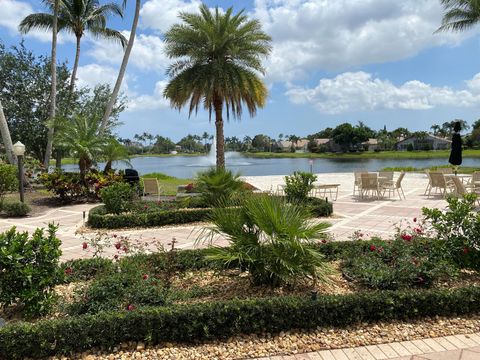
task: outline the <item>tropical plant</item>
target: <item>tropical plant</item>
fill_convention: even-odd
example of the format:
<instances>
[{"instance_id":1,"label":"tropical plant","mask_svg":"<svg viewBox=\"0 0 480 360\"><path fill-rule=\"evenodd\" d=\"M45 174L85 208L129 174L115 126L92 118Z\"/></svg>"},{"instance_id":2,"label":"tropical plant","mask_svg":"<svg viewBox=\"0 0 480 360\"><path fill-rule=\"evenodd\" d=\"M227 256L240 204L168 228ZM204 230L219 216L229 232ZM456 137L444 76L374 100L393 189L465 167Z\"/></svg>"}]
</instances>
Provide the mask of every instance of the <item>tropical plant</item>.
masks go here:
<instances>
[{"instance_id":1,"label":"tropical plant","mask_svg":"<svg viewBox=\"0 0 480 360\"><path fill-rule=\"evenodd\" d=\"M210 169L197 175L196 183L195 187L197 192L201 194L202 199L207 206L224 206L239 198L240 193L244 191L244 183L239 178L240 174L233 174L230 170L226 170L221 168L210 168Z\"/></svg>"},{"instance_id":2,"label":"tropical plant","mask_svg":"<svg viewBox=\"0 0 480 360\"><path fill-rule=\"evenodd\" d=\"M120 89L124 77L131 52L133 47L140 14L141 4L141 0L136 0L135 11L129 38L124 54L122 61L117 79L112 93L109 101L105 109L105 112L102 119L102 123L100 129L101 134L107 127L108 123L113 108L116 102ZM127 0L123 0L123 7L125 7Z\"/></svg>"},{"instance_id":3,"label":"tropical plant","mask_svg":"<svg viewBox=\"0 0 480 360\"><path fill-rule=\"evenodd\" d=\"M118 182L104 188L100 192L101 198L105 205L105 209L107 213L115 214L119 214L127 211L131 209L133 201L135 195L135 191L129 183Z\"/></svg>"},{"instance_id":4,"label":"tropical plant","mask_svg":"<svg viewBox=\"0 0 480 360\"><path fill-rule=\"evenodd\" d=\"M129 156L127 148L121 144L119 141L112 137L110 137L107 141L105 145L102 150L102 154L101 158L105 160L104 174L112 170L112 164L117 161L125 163L128 166L132 166L129 160Z\"/></svg>"},{"instance_id":5,"label":"tropical plant","mask_svg":"<svg viewBox=\"0 0 480 360\"><path fill-rule=\"evenodd\" d=\"M314 187L313 183L317 180L317 176L313 174L305 172L299 172L295 171L291 176L285 176L285 180L286 184L285 189L285 193L289 201L302 202L306 201L309 193Z\"/></svg>"},{"instance_id":6,"label":"tropical plant","mask_svg":"<svg viewBox=\"0 0 480 360\"><path fill-rule=\"evenodd\" d=\"M17 189L18 184L17 171L15 166L7 164L0 164L0 205L2 204L4 197L7 192L14 191Z\"/></svg>"},{"instance_id":7,"label":"tropical plant","mask_svg":"<svg viewBox=\"0 0 480 360\"><path fill-rule=\"evenodd\" d=\"M13 146L9 129L8 124L5 117L1 100L0 98L0 133L6 152L7 158L9 162L9 163L14 164L16 163L16 158L13 151Z\"/></svg>"},{"instance_id":8,"label":"tropical plant","mask_svg":"<svg viewBox=\"0 0 480 360\"><path fill-rule=\"evenodd\" d=\"M212 12L204 3L200 8L200 14L181 13L180 17L183 23L174 25L165 33L166 50L168 57L178 60L170 66L167 72L171 79L164 91L164 96L170 100L172 107L179 109L188 104L190 116L193 111L197 112L201 103L210 115L215 111L216 141L217 157L216 162L217 168L225 168L223 121L224 105L228 121L231 113L235 119L241 117L243 104L245 104L251 116L255 115L257 108L265 106L268 90L257 73L265 73L260 58L269 55L271 48L271 38L261 30L261 23L257 20L249 20L243 11L233 15L233 9L229 8L223 13L217 8Z\"/></svg>"},{"instance_id":9,"label":"tropical plant","mask_svg":"<svg viewBox=\"0 0 480 360\"><path fill-rule=\"evenodd\" d=\"M287 203L284 199L262 195L246 199L239 208L228 211L218 208L213 210L212 217L213 227L207 228L203 235L210 240L214 239L216 235L221 235L226 237L230 243L230 247L210 247L208 251L208 259L220 262L225 267L235 266L248 271L254 284L266 284L277 286L307 279L326 281L331 270L321 254L310 246L313 241L324 237L324 232L330 225L326 223L318 223L314 224L309 221L311 215L303 206Z\"/></svg>"},{"instance_id":10,"label":"tropical plant","mask_svg":"<svg viewBox=\"0 0 480 360\"><path fill-rule=\"evenodd\" d=\"M436 32L452 30L453 31L464 31L469 29L476 25L480 20L480 5L478 0L441 0L445 12L442 20L442 24Z\"/></svg>"},{"instance_id":11,"label":"tropical plant","mask_svg":"<svg viewBox=\"0 0 480 360\"><path fill-rule=\"evenodd\" d=\"M120 6L114 3L109 3L101 5L98 0L61 0L59 4L57 23L59 33L63 31L74 34L76 39L76 53L70 81L70 93L73 93L79 62L81 44L81 40L84 34L88 32L94 37L101 38L118 42L125 48L127 40L119 31L106 27L107 20L111 15L123 17L123 12ZM22 20L19 26L20 33L25 34L34 29L51 31L54 23L54 15L51 13L37 13L29 15ZM51 12L54 12L54 0L44 0L44 2Z\"/></svg>"}]
</instances>

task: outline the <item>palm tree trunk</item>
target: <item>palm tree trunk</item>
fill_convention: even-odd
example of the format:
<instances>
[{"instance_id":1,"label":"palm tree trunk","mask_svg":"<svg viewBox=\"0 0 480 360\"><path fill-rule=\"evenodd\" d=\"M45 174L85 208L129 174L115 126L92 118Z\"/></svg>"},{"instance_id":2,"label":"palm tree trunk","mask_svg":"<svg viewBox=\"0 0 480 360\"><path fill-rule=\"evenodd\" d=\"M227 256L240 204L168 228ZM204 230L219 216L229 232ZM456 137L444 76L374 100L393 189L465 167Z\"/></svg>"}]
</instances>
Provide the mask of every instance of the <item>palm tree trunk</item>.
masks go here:
<instances>
[{"instance_id":1,"label":"palm tree trunk","mask_svg":"<svg viewBox=\"0 0 480 360\"><path fill-rule=\"evenodd\" d=\"M125 74L131 51L133 47L137 29L141 4L141 0L136 0L136 4L135 13L130 34L129 40L124 55L117 79L111 96L106 108L102 121L99 133L103 133L108 125L108 121L117 98Z\"/></svg>"},{"instance_id":2,"label":"palm tree trunk","mask_svg":"<svg viewBox=\"0 0 480 360\"><path fill-rule=\"evenodd\" d=\"M16 162L16 158L13 151L13 146L7 122L4 114L2 104L0 99L0 132L6 152L7 156L7 158L10 164L15 164Z\"/></svg>"},{"instance_id":3,"label":"palm tree trunk","mask_svg":"<svg viewBox=\"0 0 480 360\"><path fill-rule=\"evenodd\" d=\"M70 82L69 95L69 102L72 100L74 89L77 71L78 69L80 53L80 48L81 36L77 35L76 38L76 52L75 59Z\"/></svg>"},{"instance_id":4,"label":"palm tree trunk","mask_svg":"<svg viewBox=\"0 0 480 360\"><path fill-rule=\"evenodd\" d=\"M48 172L48 170L53 144L54 130L53 121L56 115L56 89L57 85L56 62L56 57L58 22L58 16L59 0L55 0L54 7L54 12L52 34L51 76L51 92L50 96L51 100L50 107L50 113L49 115L50 121L47 138L47 143L44 161L44 165Z\"/></svg>"},{"instance_id":5,"label":"palm tree trunk","mask_svg":"<svg viewBox=\"0 0 480 360\"><path fill-rule=\"evenodd\" d=\"M225 165L224 142L223 119L222 117L223 105L222 99L218 96L215 96L214 102L214 106L216 117L215 125L216 127L216 151L217 149L216 158L216 165L217 169L225 169Z\"/></svg>"}]
</instances>

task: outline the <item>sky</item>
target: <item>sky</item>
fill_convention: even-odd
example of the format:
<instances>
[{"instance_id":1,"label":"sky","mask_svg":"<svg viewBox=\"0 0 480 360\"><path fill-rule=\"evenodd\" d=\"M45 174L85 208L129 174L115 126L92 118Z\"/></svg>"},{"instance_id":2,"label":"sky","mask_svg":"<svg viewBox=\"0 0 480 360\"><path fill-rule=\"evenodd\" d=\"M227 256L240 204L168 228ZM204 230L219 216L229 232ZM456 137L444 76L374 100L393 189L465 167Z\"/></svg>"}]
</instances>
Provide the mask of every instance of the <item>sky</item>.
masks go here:
<instances>
[{"instance_id":1,"label":"sky","mask_svg":"<svg viewBox=\"0 0 480 360\"><path fill-rule=\"evenodd\" d=\"M361 121L374 129L406 127L412 130L429 130L430 126L459 118L471 123L479 118L480 98L479 26L462 33L434 33L441 23L442 9L439 0L275 0L217 1L207 0L207 6L225 9L233 5L235 11L245 10L249 17L259 19L263 28L272 38L273 52L264 62L266 69L265 81L269 89L267 105L251 119L246 111L240 121L231 121L225 125L225 135L242 137L263 133L276 138L280 133L304 136L344 122L355 124ZM118 136L131 138L136 133L148 132L178 140L187 134L214 133L214 125L204 110L189 117L186 111L173 110L162 94L168 79L165 72L172 60L165 55L162 35L169 27L178 22L179 11L196 12L201 2L197 0L143 0L139 28L122 90L129 97L128 109L120 116L123 123L117 130ZM78 79L78 85L92 87L100 83L114 84L123 54L120 45L87 37L83 40ZM17 45L22 38L17 29L18 23L29 13L46 11L40 0L0 0L0 40L7 45ZM51 33L35 31L24 37L26 46L38 54L51 54ZM128 37L136 1L128 0L124 18L109 19L109 27L120 30ZM74 37L62 33L59 39L58 58L73 63L75 52Z\"/></svg>"}]
</instances>

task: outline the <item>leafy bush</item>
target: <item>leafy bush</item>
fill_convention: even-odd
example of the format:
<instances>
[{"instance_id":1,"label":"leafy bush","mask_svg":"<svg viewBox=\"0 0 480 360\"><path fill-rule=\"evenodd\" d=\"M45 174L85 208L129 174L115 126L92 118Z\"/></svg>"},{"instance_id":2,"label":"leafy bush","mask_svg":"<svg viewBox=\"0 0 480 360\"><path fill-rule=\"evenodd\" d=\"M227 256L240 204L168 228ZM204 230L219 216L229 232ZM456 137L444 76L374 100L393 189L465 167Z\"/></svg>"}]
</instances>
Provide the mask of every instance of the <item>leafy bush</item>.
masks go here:
<instances>
[{"instance_id":1,"label":"leafy bush","mask_svg":"<svg viewBox=\"0 0 480 360\"><path fill-rule=\"evenodd\" d=\"M100 192L101 198L105 206L106 213L119 214L130 210L135 195L135 192L131 185L126 183L118 182L104 188Z\"/></svg>"},{"instance_id":2,"label":"leafy bush","mask_svg":"<svg viewBox=\"0 0 480 360\"><path fill-rule=\"evenodd\" d=\"M117 182L122 182L123 178L121 174L117 174L112 172L105 174L93 171L87 173L83 181L79 173L74 173L64 172L60 170L56 170L51 173L44 173L38 176L40 181L49 191L51 191L63 201L66 202L77 200L92 199L96 200L99 199L99 193L102 188L107 187Z\"/></svg>"},{"instance_id":3,"label":"leafy bush","mask_svg":"<svg viewBox=\"0 0 480 360\"><path fill-rule=\"evenodd\" d=\"M450 197L447 199L448 203L448 207L443 211L439 209L431 209L423 208L423 213L429 225L434 229L439 240L443 241L449 257L463 267L468 267L480 269L480 214L475 211L476 194L468 194L462 198Z\"/></svg>"},{"instance_id":4,"label":"leafy bush","mask_svg":"<svg viewBox=\"0 0 480 360\"><path fill-rule=\"evenodd\" d=\"M1 207L0 211L4 210L2 211L9 217L22 217L27 215L31 210L29 206L25 203L18 201L16 202L4 202L2 206Z\"/></svg>"},{"instance_id":5,"label":"leafy bush","mask_svg":"<svg viewBox=\"0 0 480 360\"><path fill-rule=\"evenodd\" d=\"M308 197L309 192L313 189L314 185L313 184L317 179L316 175L310 173L304 172L294 172L293 175L285 176L286 187L285 188L285 193L289 201L302 202L306 201Z\"/></svg>"},{"instance_id":6,"label":"leafy bush","mask_svg":"<svg viewBox=\"0 0 480 360\"><path fill-rule=\"evenodd\" d=\"M16 170L15 166L7 164L0 164L0 204L2 203L4 196L7 192L14 191L18 188L17 170Z\"/></svg>"},{"instance_id":7,"label":"leafy bush","mask_svg":"<svg viewBox=\"0 0 480 360\"><path fill-rule=\"evenodd\" d=\"M235 211L226 212L225 209L212 209L212 215L213 227L208 235L212 237L218 234L226 234L230 242L230 248L210 247L207 258L221 262L225 267L229 267L233 264L242 269L248 270L254 284L268 284L274 286L307 278L325 280L330 270L322 255L311 247L313 240L324 237L323 233L329 225L325 223L312 224L308 222L311 215L303 206L288 203L281 198L266 196L256 196L248 199Z\"/></svg>"},{"instance_id":8,"label":"leafy bush","mask_svg":"<svg viewBox=\"0 0 480 360\"><path fill-rule=\"evenodd\" d=\"M305 204L306 204L309 211L316 217L326 217L332 215L333 211L333 204L323 199L311 197L308 197L306 200Z\"/></svg>"},{"instance_id":9,"label":"leafy bush","mask_svg":"<svg viewBox=\"0 0 480 360\"><path fill-rule=\"evenodd\" d=\"M196 304L138 309L131 311L112 311L91 315L39 321L35 323L16 323L0 329L0 357L9 359L38 358L56 354L68 354L74 352L80 352L92 347L112 348L122 342L135 341L145 341L151 344L157 344L163 342L189 342L208 339L225 339L235 335L267 332L276 333L293 329L314 329L318 327L346 327L357 323L408 319L425 317L473 314L480 311L480 288L475 286L457 289L388 291L381 291L343 295L324 295L313 301L309 296L293 297L280 296L260 299L234 300L223 302L208 302Z\"/></svg>"},{"instance_id":10,"label":"leafy bush","mask_svg":"<svg viewBox=\"0 0 480 360\"><path fill-rule=\"evenodd\" d=\"M196 181L196 191L201 193L201 197L206 205L211 207L222 206L226 205L239 198L242 191L245 191L243 183L239 178L239 174L233 174L230 170L212 168L204 172L198 174Z\"/></svg>"},{"instance_id":11,"label":"leafy bush","mask_svg":"<svg viewBox=\"0 0 480 360\"><path fill-rule=\"evenodd\" d=\"M58 263L61 253L60 246L61 242L55 235L57 229L54 225L50 225L45 235L44 229L37 229L30 238L27 232L20 233L14 228L0 235L0 267L1 271L0 282L0 303L6 306L15 304L24 306L24 311L27 316L34 316L47 313L54 300L53 287L58 281L60 275Z\"/></svg>"},{"instance_id":12,"label":"leafy bush","mask_svg":"<svg viewBox=\"0 0 480 360\"><path fill-rule=\"evenodd\" d=\"M457 268L445 258L441 244L437 241L417 236L403 235L404 239L400 238L390 241L362 242L362 248L354 248L345 258L343 272L346 277L358 281L362 284L375 289L388 289L393 290L412 287L430 287L434 281L453 276L457 273Z\"/></svg>"}]
</instances>

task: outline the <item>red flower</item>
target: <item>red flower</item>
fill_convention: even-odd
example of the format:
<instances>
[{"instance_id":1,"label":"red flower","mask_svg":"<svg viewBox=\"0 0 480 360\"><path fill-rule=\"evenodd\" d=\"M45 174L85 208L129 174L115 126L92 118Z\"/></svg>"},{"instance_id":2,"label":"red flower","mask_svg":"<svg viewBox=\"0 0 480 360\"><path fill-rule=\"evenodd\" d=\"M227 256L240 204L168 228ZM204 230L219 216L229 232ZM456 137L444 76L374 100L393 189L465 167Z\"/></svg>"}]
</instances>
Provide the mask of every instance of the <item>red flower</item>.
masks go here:
<instances>
[{"instance_id":1,"label":"red flower","mask_svg":"<svg viewBox=\"0 0 480 360\"><path fill-rule=\"evenodd\" d=\"M128 252L128 248L125 246L123 246L123 250L125 253Z\"/></svg>"},{"instance_id":2,"label":"red flower","mask_svg":"<svg viewBox=\"0 0 480 360\"><path fill-rule=\"evenodd\" d=\"M129 304L128 306L127 304L126 310L129 311L133 311L135 308L135 306L131 304Z\"/></svg>"},{"instance_id":3,"label":"red flower","mask_svg":"<svg viewBox=\"0 0 480 360\"><path fill-rule=\"evenodd\" d=\"M464 256L465 255L469 253L469 248L468 247L464 247L463 252Z\"/></svg>"},{"instance_id":4,"label":"red flower","mask_svg":"<svg viewBox=\"0 0 480 360\"><path fill-rule=\"evenodd\" d=\"M418 234L420 234L424 231L420 228L415 228L414 231Z\"/></svg>"},{"instance_id":5,"label":"red flower","mask_svg":"<svg viewBox=\"0 0 480 360\"><path fill-rule=\"evenodd\" d=\"M323 243L327 243L327 240L326 239L322 239L321 243L322 242Z\"/></svg>"},{"instance_id":6,"label":"red flower","mask_svg":"<svg viewBox=\"0 0 480 360\"><path fill-rule=\"evenodd\" d=\"M88 243L87 242L83 242L82 245L83 250L86 250L88 247Z\"/></svg>"},{"instance_id":7,"label":"red flower","mask_svg":"<svg viewBox=\"0 0 480 360\"><path fill-rule=\"evenodd\" d=\"M370 250L371 252L376 251L376 246L375 245L371 245L370 248Z\"/></svg>"},{"instance_id":8,"label":"red flower","mask_svg":"<svg viewBox=\"0 0 480 360\"><path fill-rule=\"evenodd\" d=\"M417 218L415 216L413 219L413 222L417 222Z\"/></svg>"},{"instance_id":9,"label":"red flower","mask_svg":"<svg viewBox=\"0 0 480 360\"><path fill-rule=\"evenodd\" d=\"M412 239L412 235L404 233L404 234L401 235L401 238L406 241L411 241Z\"/></svg>"},{"instance_id":10,"label":"red flower","mask_svg":"<svg viewBox=\"0 0 480 360\"><path fill-rule=\"evenodd\" d=\"M73 269L70 267L66 267L64 271L65 275L69 275L73 273Z\"/></svg>"},{"instance_id":11,"label":"red flower","mask_svg":"<svg viewBox=\"0 0 480 360\"><path fill-rule=\"evenodd\" d=\"M121 247L121 243L120 242L116 242L118 243L114 243L116 244L114 245L117 250L119 250Z\"/></svg>"},{"instance_id":12,"label":"red flower","mask_svg":"<svg viewBox=\"0 0 480 360\"><path fill-rule=\"evenodd\" d=\"M190 191L192 191L193 187L193 185L194 184L190 183L189 184L185 186L185 190Z\"/></svg>"},{"instance_id":13,"label":"red flower","mask_svg":"<svg viewBox=\"0 0 480 360\"><path fill-rule=\"evenodd\" d=\"M142 278L144 279L142 280L146 280L150 277L149 276L148 274L143 274Z\"/></svg>"},{"instance_id":14,"label":"red flower","mask_svg":"<svg viewBox=\"0 0 480 360\"><path fill-rule=\"evenodd\" d=\"M383 247L380 246L377 251L379 252L383 252L384 248L383 250Z\"/></svg>"}]
</instances>

